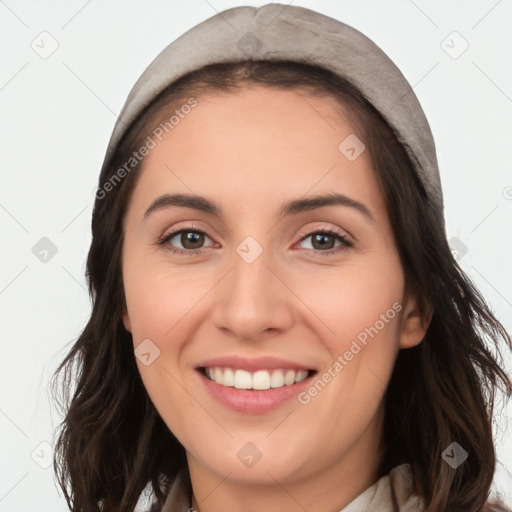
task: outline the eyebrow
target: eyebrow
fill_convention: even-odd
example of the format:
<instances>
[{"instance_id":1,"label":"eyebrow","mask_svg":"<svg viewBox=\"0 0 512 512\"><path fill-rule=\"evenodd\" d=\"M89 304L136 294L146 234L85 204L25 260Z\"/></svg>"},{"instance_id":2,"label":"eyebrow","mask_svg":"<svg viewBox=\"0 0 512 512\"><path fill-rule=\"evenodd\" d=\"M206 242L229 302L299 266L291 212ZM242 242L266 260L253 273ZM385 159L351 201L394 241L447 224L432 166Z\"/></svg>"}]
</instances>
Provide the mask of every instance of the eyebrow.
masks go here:
<instances>
[{"instance_id":1,"label":"eyebrow","mask_svg":"<svg viewBox=\"0 0 512 512\"><path fill-rule=\"evenodd\" d=\"M281 216L293 215L312 210L325 206L338 205L353 208L374 223L375 219L368 208L362 203L342 194L336 193L329 194L312 196L313 197L295 199L287 202L282 205L280 211ZM144 214L144 218L148 217L151 213L168 207L175 206L189 208L222 217L223 213L220 206L202 196L197 195L177 194L165 194L155 199Z\"/></svg>"}]
</instances>

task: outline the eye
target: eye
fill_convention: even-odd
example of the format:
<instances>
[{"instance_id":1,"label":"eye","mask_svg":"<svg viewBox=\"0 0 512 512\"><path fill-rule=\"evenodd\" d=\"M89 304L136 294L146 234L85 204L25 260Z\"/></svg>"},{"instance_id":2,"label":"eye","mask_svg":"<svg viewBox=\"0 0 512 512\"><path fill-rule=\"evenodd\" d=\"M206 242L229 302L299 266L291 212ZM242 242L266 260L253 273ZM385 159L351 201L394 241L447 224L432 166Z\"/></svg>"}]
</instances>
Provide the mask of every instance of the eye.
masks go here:
<instances>
[{"instance_id":1,"label":"eye","mask_svg":"<svg viewBox=\"0 0 512 512\"><path fill-rule=\"evenodd\" d=\"M158 244L163 246L172 253L179 254L194 255L202 252L205 237L209 239L209 237L202 231L192 227L186 227L165 235L158 240ZM173 247L177 243L182 244L183 249Z\"/></svg>"},{"instance_id":2,"label":"eye","mask_svg":"<svg viewBox=\"0 0 512 512\"><path fill-rule=\"evenodd\" d=\"M333 230L323 229L319 230L313 231L301 238L301 243L311 238L312 240L311 247L307 250L312 250L318 253L324 253L321 255L331 255L340 251L345 251L354 246L353 243L343 234ZM333 244L337 241L341 242L335 249Z\"/></svg>"},{"instance_id":3,"label":"eye","mask_svg":"<svg viewBox=\"0 0 512 512\"><path fill-rule=\"evenodd\" d=\"M204 231L189 226L166 234L158 240L158 244L163 246L173 254L194 255L203 253L205 238L210 239ZM301 238L301 243L310 238L312 239L311 248L307 249L326 256L343 251L347 250L354 245L343 233L332 230L323 229L321 230L312 231ZM338 247L332 245L337 241L339 242ZM181 244L183 248L175 247L176 244ZM214 247L213 243L210 247Z\"/></svg>"}]
</instances>

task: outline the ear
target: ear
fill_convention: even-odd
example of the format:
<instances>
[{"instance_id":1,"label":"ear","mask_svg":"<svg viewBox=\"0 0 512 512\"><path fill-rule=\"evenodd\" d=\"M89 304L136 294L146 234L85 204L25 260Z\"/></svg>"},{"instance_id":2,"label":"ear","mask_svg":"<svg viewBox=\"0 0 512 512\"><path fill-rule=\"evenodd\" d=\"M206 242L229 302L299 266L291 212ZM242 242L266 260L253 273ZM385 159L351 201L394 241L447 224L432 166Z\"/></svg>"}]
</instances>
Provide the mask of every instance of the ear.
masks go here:
<instances>
[{"instance_id":1,"label":"ear","mask_svg":"<svg viewBox=\"0 0 512 512\"><path fill-rule=\"evenodd\" d=\"M131 322L129 314L127 308L126 304L125 306L122 318L125 329L129 332L131 332Z\"/></svg>"},{"instance_id":2,"label":"ear","mask_svg":"<svg viewBox=\"0 0 512 512\"><path fill-rule=\"evenodd\" d=\"M424 337L432 318L432 311L428 312L427 318L422 318L417 308L416 301L411 297L409 297L406 302L406 306L402 318L402 322L399 347L401 348L410 348L420 344Z\"/></svg>"}]
</instances>

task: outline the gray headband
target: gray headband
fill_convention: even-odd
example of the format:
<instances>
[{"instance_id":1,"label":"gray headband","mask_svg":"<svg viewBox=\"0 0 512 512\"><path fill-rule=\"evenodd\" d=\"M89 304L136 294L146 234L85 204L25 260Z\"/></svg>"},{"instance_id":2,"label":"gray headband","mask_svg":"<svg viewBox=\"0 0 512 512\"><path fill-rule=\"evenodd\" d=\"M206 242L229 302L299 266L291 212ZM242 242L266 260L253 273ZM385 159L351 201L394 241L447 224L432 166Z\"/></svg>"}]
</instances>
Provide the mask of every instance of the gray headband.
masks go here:
<instances>
[{"instance_id":1,"label":"gray headband","mask_svg":"<svg viewBox=\"0 0 512 512\"><path fill-rule=\"evenodd\" d=\"M405 148L435 210L440 221L444 225L442 192L434 142L428 122L412 88L398 68L376 44L357 30L335 19L302 7L279 4L268 4L259 8L248 6L235 7L221 12L193 27L165 48L142 74L130 92L116 124L105 157L104 168L108 165L115 148L129 126L149 103L164 89L180 77L207 64L235 61L247 59L292 60L318 65L337 74L358 88L365 98L376 108L391 127L399 140Z\"/></svg>"}]
</instances>

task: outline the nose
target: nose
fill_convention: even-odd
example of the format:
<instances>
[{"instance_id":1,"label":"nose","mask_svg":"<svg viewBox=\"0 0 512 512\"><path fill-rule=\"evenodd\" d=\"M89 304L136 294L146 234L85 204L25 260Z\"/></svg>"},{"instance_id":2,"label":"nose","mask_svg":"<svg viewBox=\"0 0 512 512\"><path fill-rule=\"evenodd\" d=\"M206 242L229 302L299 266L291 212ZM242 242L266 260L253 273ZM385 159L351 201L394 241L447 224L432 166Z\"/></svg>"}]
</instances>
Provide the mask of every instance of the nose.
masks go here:
<instances>
[{"instance_id":1,"label":"nose","mask_svg":"<svg viewBox=\"0 0 512 512\"><path fill-rule=\"evenodd\" d=\"M297 300L286 283L286 277L272 261L272 257L264 250L253 262L241 252L234 254L232 267L227 274L215 288L214 302L212 319L216 327L224 333L245 341L256 341L289 329L293 321L293 301Z\"/></svg>"}]
</instances>

